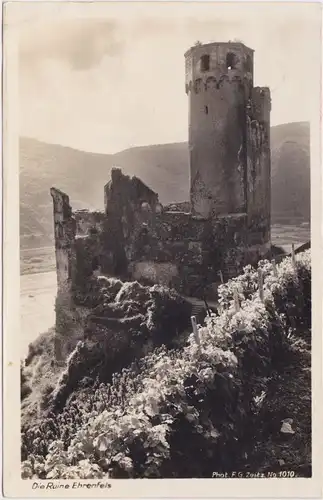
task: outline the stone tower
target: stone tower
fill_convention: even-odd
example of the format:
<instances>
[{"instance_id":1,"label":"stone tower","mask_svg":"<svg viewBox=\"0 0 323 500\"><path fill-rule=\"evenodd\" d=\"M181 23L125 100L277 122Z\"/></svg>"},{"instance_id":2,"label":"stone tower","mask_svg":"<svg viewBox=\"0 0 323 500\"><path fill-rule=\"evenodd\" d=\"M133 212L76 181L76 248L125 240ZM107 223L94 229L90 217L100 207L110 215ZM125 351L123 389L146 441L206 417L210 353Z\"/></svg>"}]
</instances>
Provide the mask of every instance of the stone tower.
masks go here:
<instances>
[{"instance_id":1,"label":"stone tower","mask_svg":"<svg viewBox=\"0 0 323 500\"><path fill-rule=\"evenodd\" d=\"M253 50L240 43L212 43L203 45L198 44L187 51L185 55L186 69L186 92L189 97L189 143L190 165L190 195L192 214L207 218L237 213L247 213L247 182L247 105L253 90Z\"/></svg>"}]
</instances>

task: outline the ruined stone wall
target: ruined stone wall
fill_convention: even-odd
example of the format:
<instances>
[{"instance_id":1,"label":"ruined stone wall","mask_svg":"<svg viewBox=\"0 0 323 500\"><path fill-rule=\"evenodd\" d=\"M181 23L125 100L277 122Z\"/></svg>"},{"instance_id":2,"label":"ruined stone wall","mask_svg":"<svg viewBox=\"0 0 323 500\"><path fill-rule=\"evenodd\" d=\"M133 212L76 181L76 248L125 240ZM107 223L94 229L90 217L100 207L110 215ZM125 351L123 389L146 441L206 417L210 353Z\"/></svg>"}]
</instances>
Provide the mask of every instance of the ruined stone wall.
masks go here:
<instances>
[{"instance_id":1,"label":"ruined stone wall","mask_svg":"<svg viewBox=\"0 0 323 500\"><path fill-rule=\"evenodd\" d=\"M71 282L73 270L72 261L74 257L75 250L74 245L76 229L75 220L73 216L71 207L69 203L69 197L58 189L52 188L51 190L51 194L53 201L54 229L57 272L57 283L59 291L64 292L69 290Z\"/></svg>"},{"instance_id":2,"label":"ruined stone wall","mask_svg":"<svg viewBox=\"0 0 323 500\"><path fill-rule=\"evenodd\" d=\"M86 209L82 209L84 210L79 210L73 211L73 215L75 219L76 223L76 236L83 236L87 235L91 232L95 231L99 233L102 232L105 218L104 212L96 211L90 211Z\"/></svg>"},{"instance_id":3,"label":"ruined stone wall","mask_svg":"<svg viewBox=\"0 0 323 500\"><path fill-rule=\"evenodd\" d=\"M190 266L196 273L202 264L202 241L205 230L205 221L192 218L191 214L180 212L162 212L142 222L138 216L133 236L128 242L127 252L130 264L129 269L135 279L155 280L163 284L179 289L183 288L183 270Z\"/></svg>"},{"instance_id":4,"label":"ruined stone wall","mask_svg":"<svg viewBox=\"0 0 323 500\"><path fill-rule=\"evenodd\" d=\"M128 241L129 270L133 279L149 282L157 282L174 288L186 295L202 296L204 293L208 293L214 284L218 284L220 279L219 270L227 278L235 275L240 268L246 263L245 258L248 231L247 224L247 218L245 214L220 217L216 220L205 219L197 217L189 213L177 212L162 212L143 225L138 224L134 231L138 237Z\"/></svg>"},{"instance_id":5,"label":"ruined stone wall","mask_svg":"<svg viewBox=\"0 0 323 500\"><path fill-rule=\"evenodd\" d=\"M81 210L73 212L69 202L69 197L58 189L52 188L51 193L53 201L57 283L57 293L55 306L56 314L56 332L55 341L56 361L61 362L75 346L77 341L83 337L83 326L89 310L86 297L91 295L91 279L95 271L99 271L105 253L102 244L102 236L106 217L104 213Z\"/></svg>"},{"instance_id":6,"label":"ruined stone wall","mask_svg":"<svg viewBox=\"0 0 323 500\"><path fill-rule=\"evenodd\" d=\"M111 216L115 217L125 222L125 217L129 218L130 215L129 210L133 213L139 209L142 205L147 203L150 207L151 211L155 212L158 204L158 195L135 176L131 177L123 174L120 168L113 167L111 171L111 179L106 185L104 189L105 205L105 214Z\"/></svg>"},{"instance_id":7,"label":"ruined stone wall","mask_svg":"<svg viewBox=\"0 0 323 500\"><path fill-rule=\"evenodd\" d=\"M104 264L107 260L108 256L104 251L103 244L103 235L105 226L106 216L104 212L84 210L78 210L73 213L76 223L75 253L76 255L76 270L72 286L73 300L77 303L83 303L86 295L90 293L89 286L89 282L94 272L100 272Z\"/></svg>"},{"instance_id":8,"label":"ruined stone wall","mask_svg":"<svg viewBox=\"0 0 323 500\"><path fill-rule=\"evenodd\" d=\"M171 210L164 208L159 204L157 195L137 179L126 176L119 170L115 170L110 181L105 188L106 210L104 214L79 211L75 212L73 219L76 227L73 248L74 273L69 279L70 294L75 305L90 308L92 279L95 273L116 277L126 280L136 280L146 283L159 283L176 289L186 295L200 296L212 289L220 280L219 270L225 279L236 275L246 263L253 263L268 252L268 219L253 218L245 213L206 218L182 211L174 205Z\"/></svg>"},{"instance_id":9,"label":"ruined stone wall","mask_svg":"<svg viewBox=\"0 0 323 500\"><path fill-rule=\"evenodd\" d=\"M107 217L104 230L103 243L104 248L112 252L112 258L114 265L113 272L115 276L125 277L128 272L128 264L131 259L131 254L129 254L129 241L136 239L137 235L136 231L139 226L149 220L161 207L158 201L158 195L137 178L123 175L120 169L114 168L111 172L111 180L105 187L105 209Z\"/></svg>"},{"instance_id":10,"label":"ruined stone wall","mask_svg":"<svg viewBox=\"0 0 323 500\"><path fill-rule=\"evenodd\" d=\"M260 244L269 245L270 241L271 211L271 171L270 145L270 111L271 105L269 89L257 87L253 89L251 98L248 104L247 123L247 179L248 193L247 198L248 202L247 209L250 232L250 245Z\"/></svg>"},{"instance_id":11,"label":"ruined stone wall","mask_svg":"<svg viewBox=\"0 0 323 500\"><path fill-rule=\"evenodd\" d=\"M70 333L70 327L73 322L73 311L74 305L72 295L72 285L75 277L76 267L75 237L76 231L76 224L69 201L69 197L58 189L52 188L50 191L53 201L54 224L55 246L57 281L57 294L55 306L56 312L56 328L55 353L57 361L64 359L63 344L62 337Z\"/></svg>"},{"instance_id":12,"label":"ruined stone wall","mask_svg":"<svg viewBox=\"0 0 323 500\"><path fill-rule=\"evenodd\" d=\"M137 239L142 227L150 221L162 208L158 201L158 196L149 188L137 178L123 175L120 169L114 168L111 173L111 181L104 187L105 203L105 212L91 212L87 210L78 210L73 213L73 218L75 222L75 231L73 247L74 251L75 271L69 282L69 291L75 304L84 306L90 302L92 278L94 274L100 274L119 277L123 279L129 279L129 264L134 257L133 252L135 247L134 243Z\"/></svg>"}]
</instances>

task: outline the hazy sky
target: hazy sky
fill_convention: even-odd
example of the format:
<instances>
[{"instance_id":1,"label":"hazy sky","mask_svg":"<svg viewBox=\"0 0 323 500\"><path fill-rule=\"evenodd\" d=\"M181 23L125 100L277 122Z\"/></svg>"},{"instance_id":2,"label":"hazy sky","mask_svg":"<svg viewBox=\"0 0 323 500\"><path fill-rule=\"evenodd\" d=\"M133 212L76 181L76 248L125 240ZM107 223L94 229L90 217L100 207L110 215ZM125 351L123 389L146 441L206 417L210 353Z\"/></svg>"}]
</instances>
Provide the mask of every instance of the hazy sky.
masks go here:
<instances>
[{"instance_id":1,"label":"hazy sky","mask_svg":"<svg viewBox=\"0 0 323 500\"><path fill-rule=\"evenodd\" d=\"M19 69L20 134L89 151L110 153L133 146L186 140L188 132L188 105L184 81L184 52L199 39L202 43L238 39L255 50L255 85L271 87L272 96L272 124L310 120L312 78L318 78L318 47L320 32L319 5L301 4L237 3L197 4L181 3L116 5L116 4L26 3L15 9L14 27L20 34Z\"/></svg>"}]
</instances>

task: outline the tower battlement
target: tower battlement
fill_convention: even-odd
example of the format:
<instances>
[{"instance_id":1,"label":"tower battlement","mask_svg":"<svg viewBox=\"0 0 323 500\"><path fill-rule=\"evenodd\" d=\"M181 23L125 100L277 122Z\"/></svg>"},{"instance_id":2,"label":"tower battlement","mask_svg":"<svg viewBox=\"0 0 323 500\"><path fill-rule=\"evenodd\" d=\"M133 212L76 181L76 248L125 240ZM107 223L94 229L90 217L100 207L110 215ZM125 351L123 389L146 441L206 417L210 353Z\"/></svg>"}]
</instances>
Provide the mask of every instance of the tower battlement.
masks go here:
<instances>
[{"instance_id":1,"label":"tower battlement","mask_svg":"<svg viewBox=\"0 0 323 500\"><path fill-rule=\"evenodd\" d=\"M205 90L207 90L207 82L213 82L210 87L215 89L220 87L222 82L231 81L245 81L248 86L253 82L253 55L254 51L241 43L232 43L212 43L195 46L185 53L185 69L186 76L185 80L186 92L188 93L191 89L195 89L195 83L198 78L204 83Z\"/></svg>"}]
</instances>

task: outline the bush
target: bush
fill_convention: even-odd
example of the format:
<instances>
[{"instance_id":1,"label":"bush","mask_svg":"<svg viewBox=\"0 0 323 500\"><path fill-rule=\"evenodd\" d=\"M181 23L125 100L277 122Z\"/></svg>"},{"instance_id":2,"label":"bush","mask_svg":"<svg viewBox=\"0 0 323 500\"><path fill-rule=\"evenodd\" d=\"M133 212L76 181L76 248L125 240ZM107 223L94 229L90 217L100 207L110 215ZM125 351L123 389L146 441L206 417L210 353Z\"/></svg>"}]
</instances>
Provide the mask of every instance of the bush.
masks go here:
<instances>
[{"instance_id":1,"label":"bush","mask_svg":"<svg viewBox=\"0 0 323 500\"><path fill-rule=\"evenodd\" d=\"M190 320L191 304L180 296L173 290L159 286L143 286L136 282L123 283L121 287L118 280L99 278L101 285L101 302L91 310L85 330L84 341L79 343L68 358L66 368L58 381L55 389L47 400L50 411L61 411L71 393L77 390L85 376L94 382L97 378L101 382L110 382L112 374L131 364L134 359L143 357L151 350L164 344L171 349L178 337L188 327ZM115 300L109 303L112 288L115 294ZM109 289L108 293L103 291Z\"/></svg>"},{"instance_id":2,"label":"bush","mask_svg":"<svg viewBox=\"0 0 323 500\"><path fill-rule=\"evenodd\" d=\"M146 326L149 331L152 332L155 346L163 344L172 348L174 339L182 332L188 328L190 324L190 317L192 309L192 305L175 291L159 285L154 285L149 290L151 300L147 312Z\"/></svg>"},{"instance_id":3,"label":"bush","mask_svg":"<svg viewBox=\"0 0 323 500\"><path fill-rule=\"evenodd\" d=\"M23 457L29 457L23 464L23 476L54 478L91 476L100 477L107 472L113 477L209 477L213 470L228 472L235 469L239 446L243 440L246 426L254 411L255 401L266 388L267 380L279 358L279 352L287 348L290 336L291 318L305 318L299 335L305 334L304 327L310 323L309 311L310 307L310 254L306 253L299 255L295 267L290 259L286 259L278 267L276 277L270 262L260 262L264 275L264 302L260 300L257 288L257 270L247 267L241 276L229 282L221 288L220 294L223 311L221 315L208 317L204 325L199 328L199 341L192 334L183 350L159 349L113 378L111 384L98 385L92 396L84 391L75 397L58 417L56 427L52 420L44 422L44 429L35 448L35 435L27 431L23 438ZM233 287L239 288L240 311L236 311L233 298ZM286 297L295 302L293 316L286 312ZM299 332L295 324L294 335Z\"/></svg>"},{"instance_id":4,"label":"bush","mask_svg":"<svg viewBox=\"0 0 323 500\"><path fill-rule=\"evenodd\" d=\"M132 282L125 282L120 289L115 298L115 302L118 303L125 301L133 300L137 302L141 302L145 303L150 299L150 295L148 287L141 285L139 282L136 281Z\"/></svg>"},{"instance_id":5,"label":"bush","mask_svg":"<svg viewBox=\"0 0 323 500\"><path fill-rule=\"evenodd\" d=\"M31 388L28 382L28 378L26 373L25 368L23 363L21 363L20 368L20 376L21 396L21 401L23 401L31 392Z\"/></svg>"}]
</instances>

